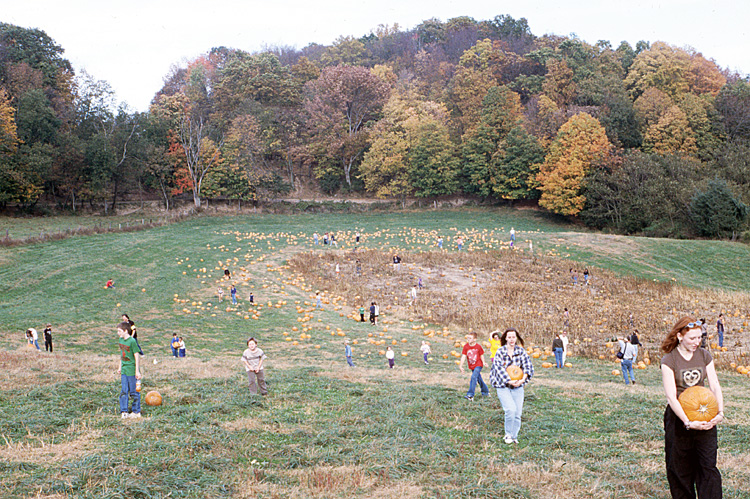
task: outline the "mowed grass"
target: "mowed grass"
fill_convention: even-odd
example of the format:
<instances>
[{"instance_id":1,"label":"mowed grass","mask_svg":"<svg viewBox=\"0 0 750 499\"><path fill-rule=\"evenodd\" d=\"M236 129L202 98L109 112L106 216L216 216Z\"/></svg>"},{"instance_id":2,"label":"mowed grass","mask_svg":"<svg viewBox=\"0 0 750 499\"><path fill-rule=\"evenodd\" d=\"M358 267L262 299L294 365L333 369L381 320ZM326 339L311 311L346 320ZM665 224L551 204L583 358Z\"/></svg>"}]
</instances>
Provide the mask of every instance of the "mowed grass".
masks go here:
<instances>
[{"instance_id":1,"label":"mowed grass","mask_svg":"<svg viewBox=\"0 0 750 499\"><path fill-rule=\"evenodd\" d=\"M327 294L324 311L313 311L315 288L292 275L284 264L298 251L330 251L310 244L311 232L336 231L341 254L352 250L354 231L361 231L364 249L383 251L383 268L388 269L391 251L433 250L437 233L445 238L445 248L455 249L454 237L462 235L469 251L488 251L508 243L507 232L514 226L519 247L533 240L535 253L585 256L597 234L580 234L532 212L465 210L452 212L199 218L143 232L87 236L0 251L0 446L0 496L15 497L586 497L668 497L664 473L661 417L665 406L657 366L638 372L639 384L629 388L610 372L614 364L573 357L574 368L561 371L537 368L537 376L528 387L520 446L507 448L502 442L502 411L495 396L470 403L462 399L469 377L459 375L452 357L442 358L453 347L453 339L434 340L431 365L422 364L418 349L424 333L404 318L409 311L384 310L381 325L357 324L349 316L351 307ZM720 432L720 461L727 497L748 498L750 421L746 375L721 373L729 419ZM121 422L117 405L119 386L115 326L124 311L138 324L139 338L146 353L144 391L158 389L166 399L163 407L143 407L144 420ZM249 397L239 358L248 335L256 336L268 356L269 397ZM28 350L22 343L26 327L41 328L52 321L56 351L53 355ZM232 270L240 299L239 307L231 307L228 290L221 305L215 296L224 267ZM379 349L367 343L368 335L397 342L397 368L389 371ZM173 331L186 337L188 359L171 359L168 346ZM339 330L354 341L356 369L347 369ZM653 244L653 261L658 263L659 241L637 240L638 247ZM614 269L628 275L625 256L609 259L624 266ZM730 244L727 255L741 255L744 247ZM117 288L105 291L104 282L112 276ZM248 292L255 293L256 305L247 304ZM462 339L463 331L452 330L451 338ZM679 260L702 259L686 252ZM701 243L718 250L722 243ZM298 336L305 326L310 339ZM726 277L747 270L727 270Z\"/></svg>"}]
</instances>

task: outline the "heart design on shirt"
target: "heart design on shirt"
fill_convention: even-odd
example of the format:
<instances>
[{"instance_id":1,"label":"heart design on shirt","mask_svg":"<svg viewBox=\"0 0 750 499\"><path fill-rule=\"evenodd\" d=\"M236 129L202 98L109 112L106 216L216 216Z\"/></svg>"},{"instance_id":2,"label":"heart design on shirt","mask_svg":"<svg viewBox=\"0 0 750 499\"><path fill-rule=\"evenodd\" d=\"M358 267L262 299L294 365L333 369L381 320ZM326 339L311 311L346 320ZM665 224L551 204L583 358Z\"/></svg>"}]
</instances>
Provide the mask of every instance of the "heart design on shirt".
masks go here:
<instances>
[{"instance_id":1,"label":"heart design on shirt","mask_svg":"<svg viewBox=\"0 0 750 499\"><path fill-rule=\"evenodd\" d=\"M700 380L702 373L700 369L694 369L690 370L684 370L682 374L683 382L686 387L690 387L696 385Z\"/></svg>"}]
</instances>

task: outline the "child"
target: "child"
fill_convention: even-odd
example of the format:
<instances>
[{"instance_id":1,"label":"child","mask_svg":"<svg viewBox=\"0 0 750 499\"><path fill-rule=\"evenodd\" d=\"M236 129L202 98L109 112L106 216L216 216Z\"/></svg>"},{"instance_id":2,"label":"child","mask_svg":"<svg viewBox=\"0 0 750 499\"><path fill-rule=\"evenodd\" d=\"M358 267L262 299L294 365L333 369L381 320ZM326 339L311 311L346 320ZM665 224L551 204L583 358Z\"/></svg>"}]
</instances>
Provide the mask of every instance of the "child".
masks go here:
<instances>
[{"instance_id":1,"label":"child","mask_svg":"<svg viewBox=\"0 0 750 499\"><path fill-rule=\"evenodd\" d=\"M45 350L50 352L51 354L53 351L52 339L51 328L51 324L48 323L45 328L43 332L44 334L45 346Z\"/></svg>"},{"instance_id":2,"label":"child","mask_svg":"<svg viewBox=\"0 0 750 499\"><path fill-rule=\"evenodd\" d=\"M490 342L490 353L491 359L494 359L495 355L500 347L501 345L500 334L499 330L496 330L491 333Z\"/></svg>"},{"instance_id":3,"label":"child","mask_svg":"<svg viewBox=\"0 0 750 499\"><path fill-rule=\"evenodd\" d=\"M319 291L316 291L316 311L319 307L322 311L323 308L322 305L322 300Z\"/></svg>"},{"instance_id":4,"label":"child","mask_svg":"<svg viewBox=\"0 0 750 499\"><path fill-rule=\"evenodd\" d=\"M119 399L120 409L122 418L140 418L140 394L136 389L136 382L141 379L139 358L136 354L139 350L137 342L131 335L132 333L130 324L126 322L122 322L117 327L117 333L119 337L118 343L121 353L121 362L117 372L121 374L121 391ZM133 397L132 410L132 414L128 414L128 399Z\"/></svg>"},{"instance_id":5,"label":"child","mask_svg":"<svg viewBox=\"0 0 750 499\"><path fill-rule=\"evenodd\" d=\"M222 302L223 298L224 292L222 287L219 287L217 293L219 298L219 302Z\"/></svg>"},{"instance_id":6,"label":"child","mask_svg":"<svg viewBox=\"0 0 750 499\"><path fill-rule=\"evenodd\" d=\"M231 278L231 274L228 268L224 270L224 275L227 280L229 280Z\"/></svg>"},{"instance_id":7,"label":"child","mask_svg":"<svg viewBox=\"0 0 750 499\"><path fill-rule=\"evenodd\" d=\"M184 341L182 337L179 337L178 345L178 349L179 357L183 358L186 357L186 349Z\"/></svg>"},{"instance_id":8,"label":"child","mask_svg":"<svg viewBox=\"0 0 750 499\"><path fill-rule=\"evenodd\" d=\"M355 271L357 276L361 276L362 274L361 264L360 260L356 260L356 264Z\"/></svg>"},{"instance_id":9,"label":"child","mask_svg":"<svg viewBox=\"0 0 750 499\"><path fill-rule=\"evenodd\" d=\"M413 286L410 292L410 297L411 301L410 301L409 305L413 305L416 302L417 298L417 287L415 286Z\"/></svg>"},{"instance_id":10,"label":"child","mask_svg":"<svg viewBox=\"0 0 750 499\"><path fill-rule=\"evenodd\" d=\"M360 318L360 322L365 322L365 318L364 316L365 312L365 308L363 304L359 309Z\"/></svg>"},{"instance_id":11,"label":"child","mask_svg":"<svg viewBox=\"0 0 750 499\"><path fill-rule=\"evenodd\" d=\"M369 317L371 325L375 325L375 314L376 310L375 306L375 302L371 302L371 305L369 311L370 311L370 315Z\"/></svg>"},{"instance_id":12,"label":"child","mask_svg":"<svg viewBox=\"0 0 750 499\"><path fill-rule=\"evenodd\" d=\"M481 345L476 342L477 335L474 331L466 335L467 343L463 346L462 355L459 364L460 371L464 374L464 369L463 364L466 359L468 366L472 373L468 393L463 397L470 401L473 400L477 382L478 382L483 396L489 396L489 390L481 376L481 370L484 365L483 358L484 351Z\"/></svg>"},{"instance_id":13,"label":"child","mask_svg":"<svg viewBox=\"0 0 750 499\"><path fill-rule=\"evenodd\" d=\"M428 357L431 353L431 349L429 345L426 341L423 340L420 349L423 354L423 357L425 365L429 364L428 359Z\"/></svg>"},{"instance_id":14,"label":"child","mask_svg":"<svg viewBox=\"0 0 750 499\"><path fill-rule=\"evenodd\" d=\"M172 353L173 357L177 358L178 357L179 345L179 339L176 332L174 332L171 341L171 345Z\"/></svg>"},{"instance_id":15,"label":"child","mask_svg":"<svg viewBox=\"0 0 750 499\"><path fill-rule=\"evenodd\" d=\"M257 343L254 337L250 337L247 341L247 348L243 353L241 359L245 367L249 383L249 390L252 395L257 395L259 386L260 394L264 396L268 394L265 380L263 364L266 357L263 351L257 347Z\"/></svg>"},{"instance_id":16,"label":"child","mask_svg":"<svg viewBox=\"0 0 750 499\"><path fill-rule=\"evenodd\" d=\"M112 279L108 279L105 286L106 289L114 288L114 282Z\"/></svg>"},{"instance_id":17,"label":"child","mask_svg":"<svg viewBox=\"0 0 750 499\"><path fill-rule=\"evenodd\" d=\"M237 305L237 293L236 289L234 285L231 285L230 291L233 305Z\"/></svg>"},{"instance_id":18,"label":"child","mask_svg":"<svg viewBox=\"0 0 750 499\"><path fill-rule=\"evenodd\" d=\"M380 310L379 306L375 301L374 303L374 324L377 325L378 323L379 314Z\"/></svg>"},{"instance_id":19,"label":"child","mask_svg":"<svg viewBox=\"0 0 750 499\"><path fill-rule=\"evenodd\" d=\"M254 303L254 296L252 292L250 292L249 295L249 303Z\"/></svg>"},{"instance_id":20,"label":"child","mask_svg":"<svg viewBox=\"0 0 750 499\"><path fill-rule=\"evenodd\" d=\"M418 279L418 281L417 285L420 290L424 288L423 283L421 275Z\"/></svg>"},{"instance_id":21,"label":"child","mask_svg":"<svg viewBox=\"0 0 750 499\"><path fill-rule=\"evenodd\" d=\"M355 366L352 359L352 349L349 343L349 339L348 338L344 340L345 348L345 354L347 362L350 367L355 367Z\"/></svg>"},{"instance_id":22,"label":"child","mask_svg":"<svg viewBox=\"0 0 750 499\"><path fill-rule=\"evenodd\" d=\"M389 346L388 346L385 354L387 361L388 359L389 368L394 368L395 362L395 354L391 347Z\"/></svg>"},{"instance_id":23,"label":"child","mask_svg":"<svg viewBox=\"0 0 750 499\"><path fill-rule=\"evenodd\" d=\"M438 247L441 251L443 248L443 239L441 235L439 238L438 236L437 243Z\"/></svg>"}]
</instances>

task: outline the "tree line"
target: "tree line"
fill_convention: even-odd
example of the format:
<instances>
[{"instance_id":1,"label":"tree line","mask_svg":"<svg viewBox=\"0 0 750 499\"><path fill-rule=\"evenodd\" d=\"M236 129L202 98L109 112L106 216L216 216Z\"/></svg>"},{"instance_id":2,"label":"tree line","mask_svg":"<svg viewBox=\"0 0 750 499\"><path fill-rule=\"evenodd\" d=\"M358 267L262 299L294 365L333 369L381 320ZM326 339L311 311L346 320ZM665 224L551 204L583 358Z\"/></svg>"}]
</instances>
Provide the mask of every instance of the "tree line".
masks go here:
<instances>
[{"instance_id":1,"label":"tree line","mask_svg":"<svg viewBox=\"0 0 750 499\"><path fill-rule=\"evenodd\" d=\"M169 72L146 113L132 112L117 103L110 85L84 72L75 75L61 48L43 31L0 23L0 207L12 203L31 209L40 199L74 212L85 202L112 211L123 196L158 196L168 210L175 196L189 195L197 207L206 197L251 201L292 192L356 193L391 199L469 194L493 202L533 201L550 212L577 218L592 227L626 233L673 236L734 237L747 228L750 169L750 84L747 77L725 70L699 52L662 42L613 45L604 39L592 45L574 36L533 35L526 20L503 15L481 22L468 17L426 20L412 29L381 25L363 37L342 36L329 46L313 44L303 48L273 47L254 53L220 46Z\"/></svg>"}]
</instances>

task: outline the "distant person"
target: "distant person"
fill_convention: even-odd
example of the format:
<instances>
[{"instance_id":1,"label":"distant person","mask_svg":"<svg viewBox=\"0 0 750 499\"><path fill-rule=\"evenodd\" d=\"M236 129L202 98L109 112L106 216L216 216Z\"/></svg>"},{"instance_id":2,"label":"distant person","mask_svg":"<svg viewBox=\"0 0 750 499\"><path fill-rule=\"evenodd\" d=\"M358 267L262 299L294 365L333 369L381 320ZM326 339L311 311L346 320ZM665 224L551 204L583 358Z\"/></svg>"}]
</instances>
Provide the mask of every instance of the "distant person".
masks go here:
<instances>
[{"instance_id":1,"label":"distant person","mask_svg":"<svg viewBox=\"0 0 750 499\"><path fill-rule=\"evenodd\" d=\"M223 300L224 291L222 287L219 287L217 291L217 292L220 304Z\"/></svg>"},{"instance_id":2,"label":"distant person","mask_svg":"<svg viewBox=\"0 0 750 499\"><path fill-rule=\"evenodd\" d=\"M369 313L370 311L370 315L369 317L371 325L375 325L375 310L376 310L374 301L373 303L372 301L370 307Z\"/></svg>"},{"instance_id":3,"label":"distant person","mask_svg":"<svg viewBox=\"0 0 750 499\"><path fill-rule=\"evenodd\" d=\"M399 255L395 255L393 256L393 260L394 270L396 271L400 271L401 263L401 258Z\"/></svg>"},{"instance_id":4,"label":"distant person","mask_svg":"<svg viewBox=\"0 0 750 499\"><path fill-rule=\"evenodd\" d=\"M473 332L466 334L467 342L464 344L459 364L460 373L464 373L464 361L472 372L470 380L469 388L464 398L470 401L473 400L477 383L479 384L481 390L482 396L489 396L489 390L481 376L481 372L484 365L483 357L484 351L482 347L477 341L477 334Z\"/></svg>"},{"instance_id":5,"label":"distant person","mask_svg":"<svg viewBox=\"0 0 750 499\"><path fill-rule=\"evenodd\" d=\"M623 355L620 361L623 380L626 385L636 384L634 374L633 363L635 362L637 355L637 347L631 344L629 336L622 338L618 338L619 350Z\"/></svg>"},{"instance_id":6,"label":"distant person","mask_svg":"<svg viewBox=\"0 0 750 499\"><path fill-rule=\"evenodd\" d=\"M108 289L113 288L115 287L114 282L112 279L108 279L105 285L105 288Z\"/></svg>"},{"instance_id":7,"label":"distant person","mask_svg":"<svg viewBox=\"0 0 750 499\"><path fill-rule=\"evenodd\" d=\"M231 274L229 269L225 269L224 271L224 275L226 279L231 279Z\"/></svg>"},{"instance_id":8,"label":"distant person","mask_svg":"<svg viewBox=\"0 0 750 499\"><path fill-rule=\"evenodd\" d=\"M347 337L344 341L345 349L345 355L348 366L353 367L355 367L352 357L353 356L352 349L348 338Z\"/></svg>"},{"instance_id":9,"label":"distant person","mask_svg":"<svg viewBox=\"0 0 750 499\"><path fill-rule=\"evenodd\" d=\"M437 240L437 243L438 249L442 250L443 248L443 240L442 236L439 236Z\"/></svg>"},{"instance_id":10,"label":"distant person","mask_svg":"<svg viewBox=\"0 0 750 499\"><path fill-rule=\"evenodd\" d=\"M492 332L491 331L489 340L490 344L490 360L493 359L501 345L500 334L499 330L496 330Z\"/></svg>"},{"instance_id":11,"label":"distant person","mask_svg":"<svg viewBox=\"0 0 750 499\"><path fill-rule=\"evenodd\" d=\"M590 276L589 272L587 268L585 268L583 272L584 282L585 285L588 285L589 283Z\"/></svg>"},{"instance_id":12,"label":"distant person","mask_svg":"<svg viewBox=\"0 0 750 499\"><path fill-rule=\"evenodd\" d=\"M423 340L420 349L423 355L424 364L426 365L430 363L428 361L428 357L431 353L431 350L430 345L426 342L428 341Z\"/></svg>"},{"instance_id":13,"label":"distant person","mask_svg":"<svg viewBox=\"0 0 750 499\"><path fill-rule=\"evenodd\" d=\"M358 232L356 232L355 237L355 245L358 246L359 246L360 240L360 233Z\"/></svg>"},{"instance_id":14,"label":"distant person","mask_svg":"<svg viewBox=\"0 0 750 499\"><path fill-rule=\"evenodd\" d=\"M248 377L249 389L251 395L257 395L259 389L261 395L265 396L268 393L265 378L263 364L266 358L266 356L262 350L257 347L257 342L254 337L250 337L247 341L247 348L243 353L241 359L244 365Z\"/></svg>"},{"instance_id":15,"label":"distant person","mask_svg":"<svg viewBox=\"0 0 750 499\"><path fill-rule=\"evenodd\" d=\"M463 247L464 242L462 237L459 236L456 241L458 251L461 251Z\"/></svg>"},{"instance_id":16,"label":"distant person","mask_svg":"<svg viewBox=\"0 0 750 499\"><path fill-rule=\"evenodd\" d=\"M253 304L254 302L254 295L252 291L249 294L248 299L249 303Z\"/></svg>"},{"instance_id":17,"label":"distant person","mask_svg":"<svg viewBox=\"0 0 750 499\"><path fill-rule=\"evenodd\" d=\"M422 278L421 275L418 279L417 285L419 290L422 290L424 287Z\"/></svg>"},{"instance_id":18,"label":"distant person","mask_svg":"<svg viewBox=\"0 0 750 499\"><path fill-rule=\"evenodd\" d=\"M411 288L410 295L411 300L409 304L409 305L413 305L416 302L417 298L417 288L418 287L414 286Z\"/></svg>"},{"instance_id":19,"label":"distant person","mask_svg":"<svg viewBox=\"0 0 750 499\"><path fill-rule=\"evenodd\" d=\"M717 330L719 348L724 346L724 341L725 323L723 313L720 313L718 317L716 326Z\"/></svg>"},{"instance_id":20,"label":"distant person","mask_svg":"<svg viewBox=\"0 0 750 499\"><path fill-rule=\"evenodd\" d=\"M562 340L559 333L557 333L552 343L552 350L554 354L556 362L556 368L563 368L563 362L562 358L563 354L563 345Z\"/></svg>"},{"instance_id":21,"label":"distant person","mask_svg":"<svg viewBox=\"0 0 750 499\"><path fill-rule=\"evenodd\" d=\"M316 291L316 296L315 294L316 300L316 310L319 309L323 309L322 305L322 301L321 296L319 291Z\"/></svg>"},{"instance_id":22,"label":"distant person","mask_svg":"<svg viewBox=\"0 0 750 499\"><path fill-rule=\"evenodd\" d=\"M231 285L230 289L230 293L233 305L237 305L238 304L237 297L237 291L235 286L233 285Z\"/></svg>"},{"instance_id":23,"label":"distant person","mask_svg":"<svg viewBox=\"0 0 750 499\"><path fill-rule=\"evenodd\" d=\"M385 355L390 369L393 369L395 365L395 354L391 347L392 346L388 346Z\"/></svg>"},{"instance_id":24,"label":"distant person","mask_svg":"<svg viewBox=\"0 0 750 499\"><path fill-rule=\"evenodd\" d=\"M631 335L630 339L630 343L636 346L642 346L642 344L640 341L639 337L639 333L637 329L634 329L632 334Z\"/></svg>"},{"instance_id":25,"label":"distant person","mask_svg":"<svg viewBox=\"0 0 750 499\"><path fill-rule=\"evenodd\" d=\"M140 349L136 340L132 336L131 325L127 322L121 322L117 327L117 332L119 339L118 343L120 350L120 365L117 372L121 375L121 392L119 398L120 411L122 418L140 418L141 401L140 394L136 388L137 381L141 379L139 355L137 355ZM129 399L133 399L132 406L129 414Z\"/></svg>"},{"instance_id":26,"label":"distant person","mask_svg":"<svg viewBox=\"0 0 750 499\"><path fill-rule=\"evenodd\" d=\"M563 316L563 322L564 330L566 330L567 331L570 325L570 315L568 310L566 306L564 309Z\"/></svg>"},{"instance_id":27,"label":"distant person","mask_svg":"<svg viewBox=\"0 0 750 499\"><path fill-rule=\"evenodd\" d=\"M361 264L360 260L356 260L355 267L355 272L357 276L361 276L362 275L362 271Z\"/></svg>"},{"instance_id":28,"label":"distant person","mask_svg":"<svg viewBox=\"0 0 750 499\"><path fill-rule=\"evenodd\" d=\"M514 228L512 227L510 231L510 237L511 245L512 247L516 239L516 234Z\"/></svg>"},{"instance_id":29,"label":"distant person","mask_svg":"<svg viewBox=\"0 0 750 499\"><path fill-rule=\"evenodd\" d=\"M567 356L569 341L567 331L563 330L560 334L560 338L562 342L563 346L562 359L563 368L565 364Z\"/></svg>"},{"instance_id":30,"label":"distant person","mask_svg":"<svg viewBox=\"0 0 750 499\"><path fill-rule=\"evenodd\" d=\"M319 234L316 232L314 232L313 235L314 245L319 245Z\"/></svg>"},{"instance_id":31,"label":"distant person","mask_svg":"<svg viewBox=\"0 0 750 499\"><path fill-rule=\"evenodd\" d=\"M178 346L178 351L179 357L183 358L186 357L186 348L184 340L182 337L179 337Z\"/></svg>"},{"instance_id":32,"label":"distant person","mask_svg":"<svg viewBox=\"0 0 750 499\"><path fill-rule=\"evenodd\" d=\"M717 499L722 497L722 484L721 475L717 467L717 425L724 421L724 403L722 391L710 351L699 347L701 332L699 323L690 317L682 317L672 328L663 341L661 347L665 355L661 358L662 381L668 404L664 413L665 452L666 472L672 498L693 498L697 496L701 499ZM706 378L718 404L718 414L709 421L690 421L678 399L685 389L694 386L703 386Z\"/></svg>"},{"instance_id":33,"label":"distant person","mask_svg":"<svg viewBox=\"0 0 750 499\"><path fill-rule=\"evenodd\" d=\"M179 356L179 338L176 332L174 332L170 344L172 352L173 357L176 358Z\"/></svg>"},{"instance_id":34,"label":"distant person","mask_svg":"<svg viewBox=\"0 0 750 499\"><path fill-rule=\"evenodd\" d=\"M380 313L380 308L376 301L374 304L374 322L377 326Z\"/></svg>"},{"instance_id":35,"label":"distant person","mask_svg":"<svg viewBox=\"0 0 750 499\"><path fill-rule=\"evenodd\" d=\"M37 350L41 350L39 345L38 342L38 334L35 328L29 328L26 332L26 338L29 345L33 345Z\"/></svg>"},{"instance_id":36,"label":"distant person","mask_svg":"<svg viewBox=\"0 0 750 499\"><path fill-rule=\"evenodd\" d=\"M48 323L45 328L43 332L44 339L45 343L45 350L51 353L53 352L52 335L52 329L50 323Z\"/></svg>"},{"instance_id":37,"label":"distant person","mask_svg":"<svg viewBox=\"0 0 750 499\"><path fill-rule=\"evenodd\" d=\"M360 306L358 311L360 316L360 322L366 322L365 319L365 314L366 310L364 305Z\"/></svg>"}]
</instances>

